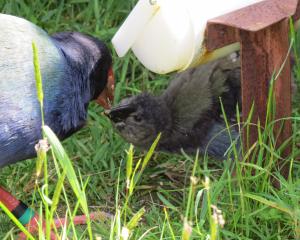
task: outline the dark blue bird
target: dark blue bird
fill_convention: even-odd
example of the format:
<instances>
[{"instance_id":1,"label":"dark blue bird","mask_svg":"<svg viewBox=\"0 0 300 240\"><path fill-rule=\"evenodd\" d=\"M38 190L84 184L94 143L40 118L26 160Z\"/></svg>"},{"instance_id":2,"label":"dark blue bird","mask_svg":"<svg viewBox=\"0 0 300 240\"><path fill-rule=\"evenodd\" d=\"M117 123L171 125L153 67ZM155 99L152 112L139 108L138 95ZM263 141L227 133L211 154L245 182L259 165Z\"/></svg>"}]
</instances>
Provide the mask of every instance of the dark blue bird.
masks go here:
<instances>
[{"instance_id":1,"label":"dark blue bird","mask_svg":"<svg viewBox=\"0 0 300 240\"><path fill-rule=\"evenodd\" d=\"M105 105L107 97L111 97L113 89L112 71L111 73L112 61L110 53L104 43L93 37L75 32L68 32L58 33L51 36L35 25L21 18L4 14L0 14L0 104L0 167L36 156L34 146L41 137L41 119L40 109L36 94L36 87L33 62L32 41L36 43L38 50L43 82L45 123L57 134L60 139L64 139L84 126L87 116L87 109L90 101L98 99Z\"/></svg>"},{"instance_id":2,"label":"dark blue bird","mask_svg":"<svg viewBox=\"0 0 300 240\"><path fill-rule=\"evenodd\" d=\"M36 43L38 50L43 83L45 124L53 130L60 139L64 139L84 126L87 116L87 109L90 101L95 100L105 108L109 107L109 101L113 99L114 82L112 70L112 61L110 52L103 42L93 37L75 32L63 32L50 36L40 28L24 19L9 15L0 14L0 135L0 168L7 165L36 156L35 146L42 137L41 130L41 118L40 107L37 97L33 60L32 42ZM0 187L0 200L14 215L23 225L30 225L30 231L34 233L39 218L31 209ZM84 216L77 219L79 223L84 222Z\"/></svg>"}]
</instances>

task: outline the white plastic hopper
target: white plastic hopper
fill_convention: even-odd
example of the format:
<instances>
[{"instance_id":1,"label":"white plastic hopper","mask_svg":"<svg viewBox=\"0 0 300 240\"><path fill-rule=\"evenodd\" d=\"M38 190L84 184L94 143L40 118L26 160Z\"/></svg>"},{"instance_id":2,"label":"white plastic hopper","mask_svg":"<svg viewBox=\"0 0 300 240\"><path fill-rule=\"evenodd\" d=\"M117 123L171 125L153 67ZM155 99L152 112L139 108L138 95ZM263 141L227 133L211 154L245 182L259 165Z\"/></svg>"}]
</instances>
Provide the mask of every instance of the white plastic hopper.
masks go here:
<instances>
[{"instance_id":1,"label":"white plastic hopper","mask_svg":"<svg viewBox=\"0 0 300 240\"><path fill-rule=\"evenodd\" d=\"M205 56L206 50L204 44L204 36L206 24L208 20L252 4L262 1L263 0L155 0L140 0L138 2L125 21L113 38L112 42L119 57L123 56L131 49L142 64L151 71L162 74L174 71L181 71L191 66L196 62L200 62L201 58ZM217 51L211 55L210 60L223 56L239 48L239 44L233 44Z\"/></svg>"}]
</instances>

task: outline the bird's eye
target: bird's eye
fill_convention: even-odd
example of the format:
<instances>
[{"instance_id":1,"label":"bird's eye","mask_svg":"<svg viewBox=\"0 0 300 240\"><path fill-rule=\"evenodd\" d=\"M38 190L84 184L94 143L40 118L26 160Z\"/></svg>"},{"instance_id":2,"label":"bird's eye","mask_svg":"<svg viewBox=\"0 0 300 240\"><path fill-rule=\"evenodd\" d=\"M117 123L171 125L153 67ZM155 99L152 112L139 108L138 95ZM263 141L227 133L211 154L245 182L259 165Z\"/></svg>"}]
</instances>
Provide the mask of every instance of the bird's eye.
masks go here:
<instances>
[{"instance_id":1,"label":"bird's eye","mask_svg":"<svg viewBox=\"0 0 300 240\"><path fill-rule=\"evenodd\" d=\"M143 121L142 120L141 116L137 115L135 115L133 116L134 120L134 121L139 122Z\"/></svg>"}]
</instances>

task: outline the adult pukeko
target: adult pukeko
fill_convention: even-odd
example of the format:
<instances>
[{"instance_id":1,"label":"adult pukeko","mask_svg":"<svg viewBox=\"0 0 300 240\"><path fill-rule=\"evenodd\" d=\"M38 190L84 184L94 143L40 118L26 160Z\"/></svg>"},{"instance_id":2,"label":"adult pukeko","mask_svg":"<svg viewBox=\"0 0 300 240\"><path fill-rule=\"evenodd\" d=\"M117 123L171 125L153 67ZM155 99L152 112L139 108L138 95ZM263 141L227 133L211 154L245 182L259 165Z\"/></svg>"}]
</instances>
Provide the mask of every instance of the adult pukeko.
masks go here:
<instances>
[{"instance_id":1,"label":"adult pukeko","mask_svg":"<svg viewBox=\"0 0 300 240\"><path fill-rule=\"evenodd\" d=\"M44 99L44 112L45 122L56 134L62 140L69 136L84 126L87 116L87 109L90 101L95 100L107 109L109 100L112 100L113 87L112 60L108 49L104 43L93 37L76 32L61 32L50 36L44 31L35 25L24 19L9 15L0 14L0 108L0 167L15 163L36 156L35 145L41 138L41 118L40 109L36 93L33 59L32 42L36 43L38 49L43 81ZM32 215L26 206L14 198L0 187L0 201L25 225L30 222Z\"/></svg>"}]
</instances>

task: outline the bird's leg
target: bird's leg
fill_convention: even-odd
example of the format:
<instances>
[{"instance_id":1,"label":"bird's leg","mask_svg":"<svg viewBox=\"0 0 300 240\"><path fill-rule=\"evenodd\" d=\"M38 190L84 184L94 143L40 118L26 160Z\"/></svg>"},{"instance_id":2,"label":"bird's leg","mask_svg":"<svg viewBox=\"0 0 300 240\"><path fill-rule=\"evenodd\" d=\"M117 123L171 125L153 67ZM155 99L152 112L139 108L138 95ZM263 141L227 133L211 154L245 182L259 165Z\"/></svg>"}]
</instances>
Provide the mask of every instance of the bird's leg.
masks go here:
<instances>
[{"instance_id":1,"label":"bird's leg","mask_svg":"<svg viewBox=\"0 0 300 240\"><path fill-rule=\"evenodd\" d=\"M0 200L6 207L19 221L21 223L27 228L29 233L33 234L38 232L39 226L39 222L40 217L30 208L25 204L17 199L15 197L0 186ZM112 216L109 214L102 212L93 212L89 214L91 220L99 220L110 219ZM88 218L84 215L74 217L72 221L74 225L82 225L86 224L87 219ZM68 224L69 220L68 222L66 218L62 218L54 220L54 225L56 228L60 228ZM26 239L26 236L23 232L19 234L19 239ZM51 239L57 239L55 234L52 231L50 234ZM43 222L43 229L45 229L45 221L41 221Z\"/></svg>"},{"instance_id":2,"label":"bird's leg","mask_svg":"<svg viewBox=\"0 0 300 240\"><path fill-rule=\"evenodd\" d=\"M38 227L39 215L35 214L33 210L27 206L27 205L20 201L11 194L5 190L5 189L0 186L0 200L13 215L17 218L20 223L28 228L29 233L33 233L37 231ZM24 237L26 238L25 235L24 233Z\"/></svg>"},{"instance_id":3,"label":"bird's leg","mask_svg":"<svg viewBox=\"0 0 300 240\"><path fill-rule=\"evenodd\" d=\"M15 197L0 186L0 200L6 207L18 220L18 221L24 225L26 225L30 222L35 218L35 214L33 210L28 207L22 202L15 198Z\"/></svg>"},{"instance_id":4,"label":"bird's leg","mask_svg":"<svg viewBox=\"0 0 300 240\"><path fill-rule=\"evenodd\" d=\"M112 215L109 214L104 212L93 212L89 214L90 220L94 221L95 220L100 220L111 219ZM30 233L36 233L38 230L39 224L38 226L39 220L39 216L35 215L27 225L27 227ZM85 225L87 222L87 218L84 214L80 216L75 216L72 221L74 225ZM57 229L59 228L63 228L64 226L69 224L69 221L65 218L54 219L54 225ZM19 235L19 240L23 240L27 239L26 235L22 232ZM55 234L54 234L51 230L50 235L51 240L56 240L57 238ZM45 225L43 222L43 229L45 229Z\"/></svg>"}]
</instances>

